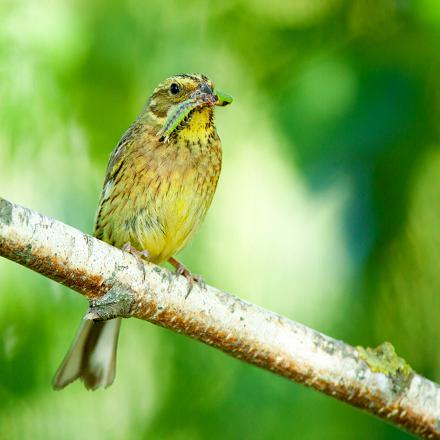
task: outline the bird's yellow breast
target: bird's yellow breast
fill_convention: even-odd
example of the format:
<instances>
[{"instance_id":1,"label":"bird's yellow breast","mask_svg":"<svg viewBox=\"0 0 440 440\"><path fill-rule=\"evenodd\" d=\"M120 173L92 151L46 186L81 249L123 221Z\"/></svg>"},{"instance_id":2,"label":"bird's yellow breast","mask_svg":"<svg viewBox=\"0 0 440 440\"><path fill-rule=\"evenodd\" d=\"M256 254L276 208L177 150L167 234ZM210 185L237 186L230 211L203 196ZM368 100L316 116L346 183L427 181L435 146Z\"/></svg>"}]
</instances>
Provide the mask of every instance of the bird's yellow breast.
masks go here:
<instances>
[{"instance_id":1,"label":"bird's yellow breast","mask_svg":"<svg viewBox=\"0 0 440 440\"><path fill-rule=\"evenodd\" d=\"M204 218L215 191L221 168L221 148L220 141L214 128L210 128L209 116L202 111L195 113L188 128L180 132L168 142L151 142L149 132L144 132L131 147L125 158L122 170L111 183L112 187L108 189L107 200L102 202L100 218L105 219L101 227L102 239L120 247L129 242L139 250L147 250L153 262L158 263L166 260L181 250L197 229Z\"/></svg>"}]
</instances>

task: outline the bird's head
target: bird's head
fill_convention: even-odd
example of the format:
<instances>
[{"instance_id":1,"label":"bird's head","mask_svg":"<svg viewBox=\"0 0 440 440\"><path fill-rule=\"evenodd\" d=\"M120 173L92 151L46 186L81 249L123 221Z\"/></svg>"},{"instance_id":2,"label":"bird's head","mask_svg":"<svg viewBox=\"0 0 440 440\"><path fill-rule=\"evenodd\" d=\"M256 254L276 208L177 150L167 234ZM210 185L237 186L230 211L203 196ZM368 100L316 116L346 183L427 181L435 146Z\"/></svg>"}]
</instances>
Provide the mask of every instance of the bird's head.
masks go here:
<instances>
[{"instance_id":1,"label":"bird's head","mask_svg":"<svg viewBox=\"0 0 440 440\"><path fill-rule=\"evenodd\" d=\"M158 136L163 140L168 139L176 133L185 131L194 134L200 130L205 130L213 125L213 112L214 106L226 106L232 102L232 97L215 90L214 84L206 76L199 74L180 74L171 77L162 82L154 91L148 102L146 109L149 121L156 127Z\"/></svg>"}]
</instances>

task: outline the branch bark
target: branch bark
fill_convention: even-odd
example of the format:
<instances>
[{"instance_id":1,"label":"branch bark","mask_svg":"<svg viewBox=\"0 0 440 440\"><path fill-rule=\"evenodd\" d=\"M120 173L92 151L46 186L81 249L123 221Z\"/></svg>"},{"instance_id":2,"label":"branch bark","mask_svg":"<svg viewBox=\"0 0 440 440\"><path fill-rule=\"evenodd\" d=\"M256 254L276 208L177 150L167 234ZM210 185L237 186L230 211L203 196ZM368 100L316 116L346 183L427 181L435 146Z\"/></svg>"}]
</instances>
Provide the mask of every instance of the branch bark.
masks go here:
<instances>
[{"instance_id":1,"label":"branch bark","mask_svg":"<svg viewBox=\"0 0 440 440\"><path fill-rule=\"evenodd\" d=\"M186 299L187 283L183 277L177 277L165 269L148 263L142 268L133 256L53 219L0 198L0 255L40 273L86 296L91 301L87 319L108 319L118 316L139 318L187 335L219 349L232 356L310 387L375 415L424 438L440 438L440 386L413 372L407 363L396 355L391 344L385 343L374 350L351 346L210 286L203 290L195 286Z\"/></svg>"}]
</instances>

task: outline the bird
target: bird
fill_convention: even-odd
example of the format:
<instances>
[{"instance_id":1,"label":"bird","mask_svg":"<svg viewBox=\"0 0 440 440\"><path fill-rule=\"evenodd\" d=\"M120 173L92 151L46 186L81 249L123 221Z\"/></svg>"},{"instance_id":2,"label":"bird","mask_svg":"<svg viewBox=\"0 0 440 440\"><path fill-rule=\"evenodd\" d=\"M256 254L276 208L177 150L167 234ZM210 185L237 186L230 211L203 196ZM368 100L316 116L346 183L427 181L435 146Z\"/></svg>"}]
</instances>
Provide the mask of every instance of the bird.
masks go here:
<instances>
[{"instance_id":1,"label":"bird","mask_svg":"<svg viewBox=\"0 0 440 440\"><path fill-rule=\"evenodd\" d=\"M136 120L123 135L110 156L95 221L94 236L99 239L134 255L140 264L145 260L157 264L168 262L175 268L177 274L187 278L190 291L195 282L201 282L200 278L192 274L175 256L190 240L204 219L216 189L222 165L222 151L221 142L215 127L214 106L226 106L232 102L232 97L216 90L212 81L202 74L178 74L166 79L156 87ZM122 318L116 318L106 321L83 320L71 346L55 375L52 384L54 389L60 390L77 379L82 380L86 388L93 390L110 386L115 379L117 343Z\"/></svg>"}]
</instances>

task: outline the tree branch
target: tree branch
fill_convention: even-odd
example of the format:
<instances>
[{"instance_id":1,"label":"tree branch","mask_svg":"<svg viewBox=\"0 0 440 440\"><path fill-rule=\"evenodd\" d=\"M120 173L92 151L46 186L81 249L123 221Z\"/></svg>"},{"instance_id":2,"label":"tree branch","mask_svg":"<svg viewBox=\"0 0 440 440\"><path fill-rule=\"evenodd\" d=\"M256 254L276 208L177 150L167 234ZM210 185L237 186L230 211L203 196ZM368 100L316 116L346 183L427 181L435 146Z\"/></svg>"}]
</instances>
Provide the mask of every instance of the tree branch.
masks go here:
<instances>
[{"instance_id":1,"label":"tree branch","mask_svg":"<svg viewBox=\"0 0 440 440\"><path fill-rule=\"evenodd\" d=\"M186 299L187 283L183 277L177 277L166 269L147 263L144 271L133 256L96 239L60 222L9 202L0 197L0 255L12 260L67 286L90 299L89 319L108 319L118 316L140 318L184 334L220 349L232 356L318 390L388 421L424 438L440 438L440 386L413 372L407 363L396 355L391 344L386 343L375 349L356 348L209 286L205 290L195 286Z\"/></svg>"}]
</instances>

